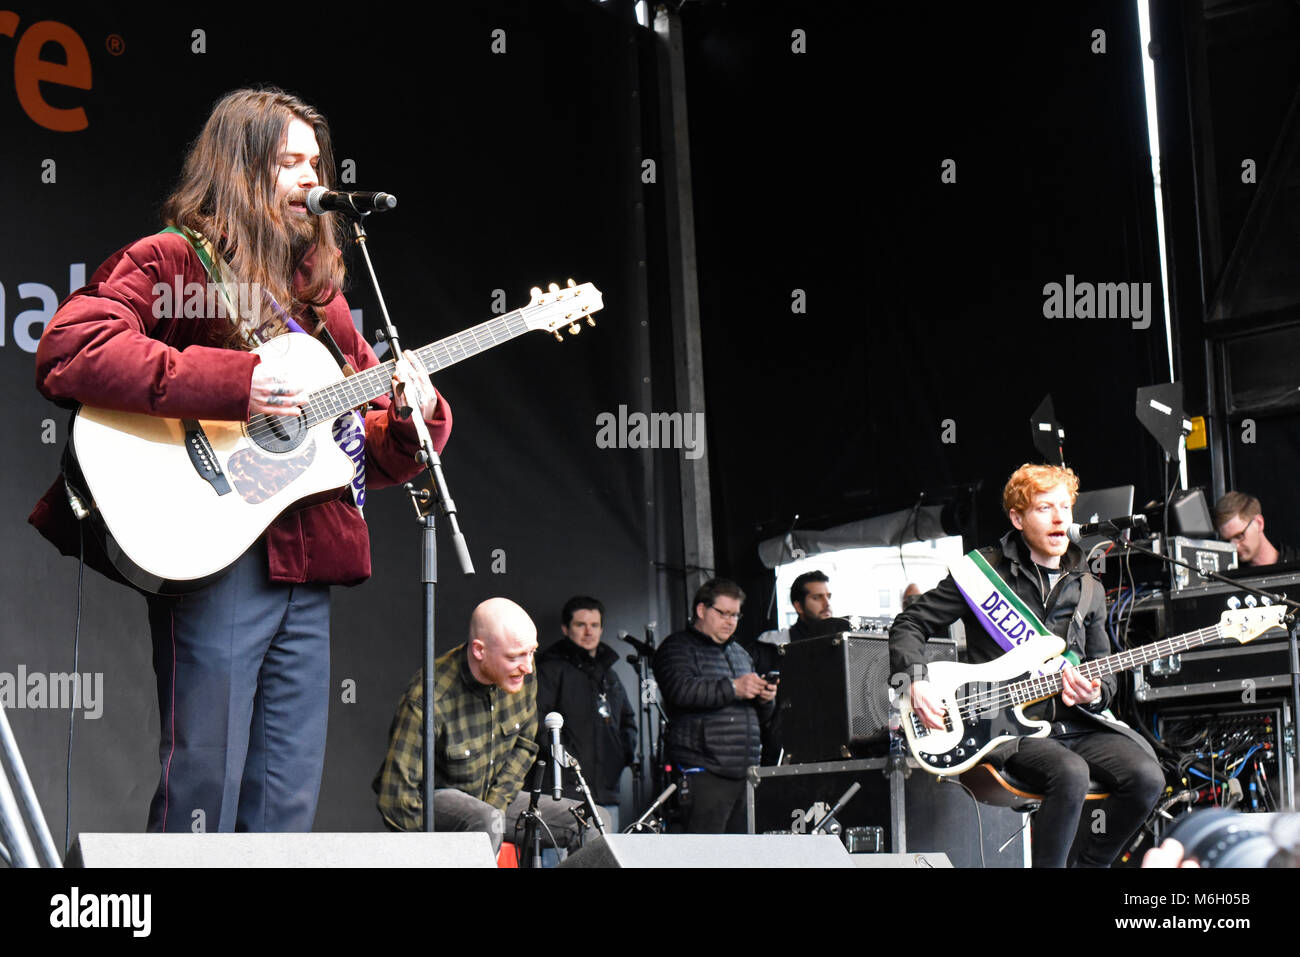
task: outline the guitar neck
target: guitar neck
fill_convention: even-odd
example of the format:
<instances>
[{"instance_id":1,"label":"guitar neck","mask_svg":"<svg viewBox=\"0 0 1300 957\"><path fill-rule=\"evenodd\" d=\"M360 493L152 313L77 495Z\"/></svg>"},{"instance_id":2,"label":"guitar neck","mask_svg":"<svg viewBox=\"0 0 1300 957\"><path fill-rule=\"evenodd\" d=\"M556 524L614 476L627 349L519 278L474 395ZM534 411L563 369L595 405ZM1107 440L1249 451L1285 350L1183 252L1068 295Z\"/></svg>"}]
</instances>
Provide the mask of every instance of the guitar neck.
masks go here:
<instances>
[{"instance_id":1,"label":"guitar neck","mask_svg":"<svg viewBox=\"0 0 1300 957\"><path fill-rule=\"evenodd\" d=\"M430 374L434 373L515 338L531 329L523 318L523 310L519 309L418 349L407 350L407 354L418 358ZM303 408L308 426L334 419L345 412L390 392L396 362L390 359L313 393Z\"/></svg>"},{"instance_id":2,"label":"guitar neck","mask_svg":"<svg viewBox=\"0 0 1300 957\"><path fill-rule=\"evenodd\" d=\"M1084 662L1076 668L1084 678L1091 680L1129 670L1157 659L1217 641L1224 636L1219 624L1214 625L1103 658ZM1045 699L1062 691L1063 677L1059 671L1013 683L1010 687L1013 704L1023 704Z\"/></svg>"}]
</instances>

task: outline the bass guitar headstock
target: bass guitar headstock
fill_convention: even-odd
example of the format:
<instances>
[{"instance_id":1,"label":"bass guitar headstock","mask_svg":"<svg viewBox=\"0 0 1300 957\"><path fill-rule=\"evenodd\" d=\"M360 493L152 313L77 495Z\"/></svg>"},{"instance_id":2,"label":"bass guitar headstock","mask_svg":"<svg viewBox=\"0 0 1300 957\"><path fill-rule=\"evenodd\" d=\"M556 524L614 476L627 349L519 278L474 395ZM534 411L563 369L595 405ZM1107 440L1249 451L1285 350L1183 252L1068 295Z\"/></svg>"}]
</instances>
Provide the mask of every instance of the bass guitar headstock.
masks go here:
<instances>
[{"instance_id":1,"label":"bass guitar headstock","mask_svg":"<svg viewBox=\"0 0 1300 957\"><path fill-rule=\"evenodd\" d=\"M1285 628L1286 605L1262 605L1257 607L1247 607L1226 611L1221 616L1219 627L1224 638L1232 638L1243 644L1248 643L1263 634L1274 629Z\"/></svg>"}]
</instances>

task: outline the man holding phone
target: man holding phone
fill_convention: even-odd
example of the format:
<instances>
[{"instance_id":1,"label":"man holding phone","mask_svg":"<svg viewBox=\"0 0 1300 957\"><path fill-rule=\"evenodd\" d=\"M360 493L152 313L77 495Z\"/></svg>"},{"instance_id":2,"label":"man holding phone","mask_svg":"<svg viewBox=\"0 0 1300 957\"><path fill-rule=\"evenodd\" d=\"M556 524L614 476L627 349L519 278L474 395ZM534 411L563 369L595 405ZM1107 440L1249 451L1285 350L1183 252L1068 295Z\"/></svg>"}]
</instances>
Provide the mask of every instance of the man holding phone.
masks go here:
<instances>
[{"instance_id":1,"label":"man holding phone","mask_svg":"<svg viewBox=\"0 0 1300 957\"><path fill-rule=\"evenodd\" d=\"M751 655L732 638L736 631L745 594L734 582L721 578L706 581L695 594L693 625L668 637L651 662L670 722L666 735L666 759L682 769L690 800L681 802L686 830L691 833L745 833L744 782L747 769L760 763L762 729L773 717L777 683L755 673Z\"/></svg>"}]
</instances>

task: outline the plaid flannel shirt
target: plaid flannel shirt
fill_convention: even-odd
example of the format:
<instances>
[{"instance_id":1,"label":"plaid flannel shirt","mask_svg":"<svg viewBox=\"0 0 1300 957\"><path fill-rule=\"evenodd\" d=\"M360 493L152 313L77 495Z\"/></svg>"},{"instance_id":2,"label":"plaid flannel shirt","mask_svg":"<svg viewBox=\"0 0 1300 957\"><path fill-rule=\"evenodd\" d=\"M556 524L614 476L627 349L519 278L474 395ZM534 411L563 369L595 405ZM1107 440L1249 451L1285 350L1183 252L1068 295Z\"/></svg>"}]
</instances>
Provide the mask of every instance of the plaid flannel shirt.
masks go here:
<instances>
[{"instance_id":1,"label":"plaid flannel shirt","mask_svg":"<svg viewBox=\"0 0 1300 957\"><path fill-rule=\"evenodd\" d=\"M435 659L435 788L454 788L504 811L520 790L538 752L535 675L527 675L522 691L512 694L477 682L469 668L465 644ZM374 783L381 815L389 827L396 830L420 830L423 811L420 788L423 771L423 670L417 671L401 700L391 726L387 756Z\"/></svg>"}]
</instances>

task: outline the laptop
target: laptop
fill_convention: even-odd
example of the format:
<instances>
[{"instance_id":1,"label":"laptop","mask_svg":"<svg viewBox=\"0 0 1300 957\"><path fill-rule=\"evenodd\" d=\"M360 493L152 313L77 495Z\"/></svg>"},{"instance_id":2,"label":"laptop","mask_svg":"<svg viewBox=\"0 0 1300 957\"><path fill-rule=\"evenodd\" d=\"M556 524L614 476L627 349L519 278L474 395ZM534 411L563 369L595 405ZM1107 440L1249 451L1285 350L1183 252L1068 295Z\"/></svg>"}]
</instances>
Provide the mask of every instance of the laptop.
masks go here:
<instances>
[{"instance_id":1,"label":"laptop","mask_svg":"<svg viewBox=\"0 0 1300 957\"><path fill-rule=\"evenodd\" d=\"M1095 523L1132 515L1135 491L1133 484L1079 493L1073 509L1073 522L1080 525ZM1079 544L1086 556L1097 543L1109 541L1107 536L1099 534L1083 538Z\"/></svg>"}]
</instances>

